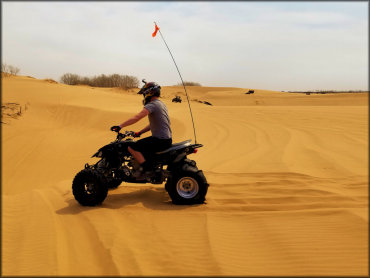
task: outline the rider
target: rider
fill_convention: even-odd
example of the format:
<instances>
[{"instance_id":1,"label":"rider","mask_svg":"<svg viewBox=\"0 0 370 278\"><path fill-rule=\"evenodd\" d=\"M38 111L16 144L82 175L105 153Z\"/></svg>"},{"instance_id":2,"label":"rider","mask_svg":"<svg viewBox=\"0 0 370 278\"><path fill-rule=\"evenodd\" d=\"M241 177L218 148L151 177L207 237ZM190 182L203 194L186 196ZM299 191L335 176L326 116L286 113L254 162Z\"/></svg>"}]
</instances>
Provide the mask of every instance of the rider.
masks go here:
<instances>
[{"instance_id":1,"label":"rider","mask_svg":"<svg viewBox=\"0 0 370 278\"><path fill-rule=\"evenodd\" d=\"M136 131L134 137L139 137L144 133L150 130L153 135L139 140L127 149L141 166L139 174L140 175L147 171L149 171L152 165L150 165L150 159L153 154L171 147L172 143L172 135L167 107L160 99L159 101L161 87L156 82L149 82L144 85L138 94L143 94L144 98L143 102L144 107L139 113L117 126L112 126L111 131L119 132L121 128L126 127L135 123L147 116L149 119L149 125L148 125L137 133Z\"/></svg>"}]
</instances>

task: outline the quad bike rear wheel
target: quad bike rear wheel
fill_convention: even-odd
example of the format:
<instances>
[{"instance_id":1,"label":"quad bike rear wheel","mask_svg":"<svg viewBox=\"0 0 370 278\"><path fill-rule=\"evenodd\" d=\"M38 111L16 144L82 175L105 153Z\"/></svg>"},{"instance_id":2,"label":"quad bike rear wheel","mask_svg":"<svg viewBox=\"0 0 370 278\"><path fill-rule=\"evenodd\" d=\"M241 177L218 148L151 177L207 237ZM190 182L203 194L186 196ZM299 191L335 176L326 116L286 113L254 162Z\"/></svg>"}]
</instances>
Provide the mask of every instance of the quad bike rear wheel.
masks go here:
<instances>
[{"instance_id":1,"label":"quad bike rear wheel","mask_svg":"<svg viewBox=\"0 0 370 278\"><path fill-rule=\"evenodd\" d=\"M75 177L73 181L72 188L73 194L75 198L81 205L86 206L95 206L102 203L106 197L108 192L108 187L104 183L102 177L98 172L91 169L84 169L78 173Z\"/></svg>"},{"instance_id":2,"label":"quad bike rear wheel","mask_svg":"<svg viewBox=\"0 0 370 278\"><path fill-rule=\"evenodd\" d=\"M170 178L168 180L165 187L174 204L184 204L182 205L199 204L204 203L205 199L208 189L208 184L206 180L202 171L198 170L197 172L189 171L183 171L176 173Z\"/></svg>"}]
</instances>

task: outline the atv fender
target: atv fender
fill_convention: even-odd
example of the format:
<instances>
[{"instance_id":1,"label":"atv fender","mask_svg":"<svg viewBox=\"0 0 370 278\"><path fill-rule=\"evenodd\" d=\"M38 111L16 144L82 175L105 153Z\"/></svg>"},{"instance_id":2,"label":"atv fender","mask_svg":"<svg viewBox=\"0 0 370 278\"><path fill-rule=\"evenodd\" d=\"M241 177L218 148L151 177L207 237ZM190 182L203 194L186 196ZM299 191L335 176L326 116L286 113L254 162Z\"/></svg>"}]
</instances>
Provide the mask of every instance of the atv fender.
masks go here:
<instances>
[{"instance_id":1,"label":"atv fender","mask_svg":"<svg viewBox=\"0 0 370 278\"><path fill-rule=\"evenodd\" d=\"M198 168L192 165L185 163L184 163L180 169L181 169L181 171L191 172L196 173L199 171Z\"/></svg>"},{"instance_id":2,"label":"atv fender","mask_svg":"<svg viewBox=\"0 0 370 278\"><path fill-rule=\"evenodd\" d=\"M183 158L186 158L186 154L184 153L179 154L175 159L174 159L172 163L176 164L177 163L185 159Z\"/></svg>"},{"instance_id":3,"label":"atv fender","mask_svg":"<svg viewBox=\"0 0 370 278\"><path fill-rule=\"evenodd\" d=\"M193 173L197 175L202 182L202 183L206 185L207 189L209 187L209 183L208 183L204 174L202 170L199 170L196 166L196 162L192 160L186 159L184 159L182 164L175 168L177 169L172 169L166 183L165 186L166 191L169 191L169 185L171 184L174 177L176 171L178 174L179 173Z\"/></svg>"},{"instance_id":4,"label":"atv fender","mask_svg":"<svg viewBox=\"0 0 370 278\"><path fill-rule=\"evenodd\" d=\"M209 185L202 170L199 170L196 165L196 163L194 160L186 159L188 158L184 159L181 169L183 171L187 171L195 173L197 173L197 174L208 187Z\"/></svg>"},{"instance_id":5,"label":"atv fender","mask_svg":"<svg viewBox=\"0 0 370 278\"><path fill-rule=\"evenodd\" d=\"M197 168L196 163L194 160L189 159L185 157L186 158L184 158L176 163L170 164L167 169L168 171L168 178L171 179L175 172L189 172L196 173L201 172L202 179L205 181L205 178L203 172Z\"/></svg>"},{"instance_id":6,"label":"atv fender","mask_svg":"<svg viewBox=\"0 0 370 278\"><path fill-rule=\"evenodd\" d=\"M188 166L195 168L191 171L197 171L196 162L193 160L188 159L185 154L180 154L169 166L167 169L170 171L182 171L186 170Z\"/></svg>"}]
</instances>

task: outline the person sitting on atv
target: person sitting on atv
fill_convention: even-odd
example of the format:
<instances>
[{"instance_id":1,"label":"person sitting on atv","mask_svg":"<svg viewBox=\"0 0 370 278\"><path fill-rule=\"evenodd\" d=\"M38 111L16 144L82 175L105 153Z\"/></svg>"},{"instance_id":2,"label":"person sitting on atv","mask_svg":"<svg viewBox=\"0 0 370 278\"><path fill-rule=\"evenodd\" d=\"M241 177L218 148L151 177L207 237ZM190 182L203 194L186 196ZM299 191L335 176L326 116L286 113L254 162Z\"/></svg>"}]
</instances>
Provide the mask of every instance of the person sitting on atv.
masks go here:
<instances>
[{"instance_id":1,"label":"person sitting on atv","mask_svg":"<svg viewBox=\"0 0 370 278\"><path fill-rule=\"evenodd\" d=\"M147 82L137 94L143 94L144 98L143 103L144 107L139 113L117 126L112 126L111 131L119 132L122 128L134 124L148 115L149 121L149 125L138 132L135 132L135 137L139 137L144 133L150 130L153 135L139 140L127 149L141 166L140 170L137 175L141 175L151 170L151 165L150 161L153 154L171 147L172 143L172 134L170 122L166 105L160 100L159 101L161 87L156 82Z\"/></svg>"}]
</instances>

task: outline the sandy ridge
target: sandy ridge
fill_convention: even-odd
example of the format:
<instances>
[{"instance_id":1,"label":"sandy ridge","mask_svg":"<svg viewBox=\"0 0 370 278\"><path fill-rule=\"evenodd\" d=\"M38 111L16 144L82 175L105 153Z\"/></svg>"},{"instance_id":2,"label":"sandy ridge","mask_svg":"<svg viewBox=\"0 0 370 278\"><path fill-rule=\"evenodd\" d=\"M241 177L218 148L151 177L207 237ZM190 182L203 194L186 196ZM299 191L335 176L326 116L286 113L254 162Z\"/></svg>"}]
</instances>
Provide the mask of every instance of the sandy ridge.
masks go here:
<instances>
[{"instance_id":1,"label":"sandy ridge","mask_svg":"<svg viewBox=\"0 0 370 278\"><path fill-rule=\"evenodd\" d=\"M192 107L196 122L198 141L205 145L192 157L204 171L210 185L206 204L188 207L172 205L163 186L126 184L111 192L100 207L90 208L78 206L71 193L71 184L73 177L98 148L115 139L108 129L112 125L123 120L141 108L141 99L133 92L65 85L24 77L3 78L3 102L29 103L29 109L19 117L2 126L2 218L3 222L2 255L3 275L99 275L165 276L188 275L208 276L293 275L368 275L368 94L313 95L309 96L261 90L256 90L254 95L244 95L245 88L218 88L196 87L188 89L191 97L211 102L213 106L193 102ZM187 103L175 104L170 99L179 92L179 87L163 87L163 101L169 106L175 142L192 138L192 128ZM146 123L138 123L131 129L136 130Z\"/></svg>"}]
</instances>

